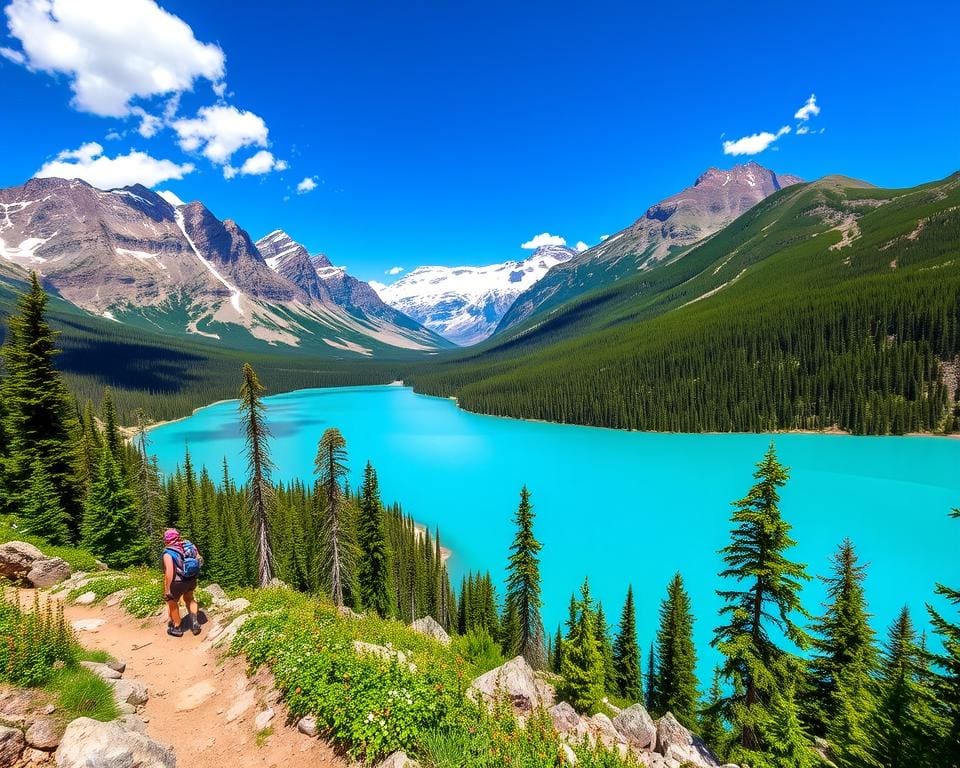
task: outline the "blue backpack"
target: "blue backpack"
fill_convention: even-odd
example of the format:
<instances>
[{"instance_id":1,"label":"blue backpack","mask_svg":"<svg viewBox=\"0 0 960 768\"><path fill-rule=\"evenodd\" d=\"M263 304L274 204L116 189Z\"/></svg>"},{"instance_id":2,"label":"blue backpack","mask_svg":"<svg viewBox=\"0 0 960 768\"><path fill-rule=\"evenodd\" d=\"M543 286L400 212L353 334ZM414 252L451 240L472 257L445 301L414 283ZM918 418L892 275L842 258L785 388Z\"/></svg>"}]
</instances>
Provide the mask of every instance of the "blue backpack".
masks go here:
<instances>
[{"instance_id":1,"label":"blue backpack","mask_svg":"<svg viewBox=\"0 0 960 768\"><path fill-rule=\"evenodd\" d=\"M183 580L195 578L199 575L201 567L202 560L196 546L186 539L183 543L184 552L182 556L178 550L171 548L167 548L163 551L170 555L173 562L176 574Z\"/></svg>"}]
</instances>

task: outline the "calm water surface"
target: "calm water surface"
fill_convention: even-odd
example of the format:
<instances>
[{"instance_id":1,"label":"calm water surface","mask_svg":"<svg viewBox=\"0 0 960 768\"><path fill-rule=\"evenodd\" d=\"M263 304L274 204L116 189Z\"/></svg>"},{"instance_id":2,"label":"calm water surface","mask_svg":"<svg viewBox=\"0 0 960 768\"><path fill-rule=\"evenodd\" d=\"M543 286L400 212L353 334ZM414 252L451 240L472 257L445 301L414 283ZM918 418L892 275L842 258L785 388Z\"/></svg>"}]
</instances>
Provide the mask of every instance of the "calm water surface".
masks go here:
<instances>
[{"instance_id":1,"label":"calm water surface","mask_svg":"<svg viewBox=\"0 0 960 768\"><path fill-rule=\"evenodd\" d=\"M418 395L401 386L304 390L266 398L277 479L310 478L318 439L325 428L337 426L347 439L354 488L368 458L377 469L385 502L396 500L421 523L440 527L443 543L455 552L450 567L456 584L467 569L489 569L500 578L512 535L512 519L522 484L529 486L537 515L536 530L541 542L545 625L551 634L565 615L570 594L588 574L612 624L618 617L628 583L633 583L638 609L638 626L644 650L656 631L656 609L673 572L682 571L692 598L703 677L715 659L707 646L717 619L718 550L728 542L730 502L743 496L752 482L752 470L771 440L769 435L652 434L521 421L466 413L449 400ZM910 605L919 621L935 582L960 583L960 524L947 518L948 510L960 504L960 441L933 438L861 437L792 434L774 436L781 458L792 472L781 503L798 543L794 553L814 575L826 573L829 556L845 536L851 537L869 568L867 592L876 627L884 632L904 603ZM237 479L245 473L236 401L203 408L189 418L153 429L150 447L164 471L174 471L188 446L196 464L205 464L216 478L224 456ZM807 609L818 609L824 593L815 579L805 591Z\"/></svg>"}]
</instances>

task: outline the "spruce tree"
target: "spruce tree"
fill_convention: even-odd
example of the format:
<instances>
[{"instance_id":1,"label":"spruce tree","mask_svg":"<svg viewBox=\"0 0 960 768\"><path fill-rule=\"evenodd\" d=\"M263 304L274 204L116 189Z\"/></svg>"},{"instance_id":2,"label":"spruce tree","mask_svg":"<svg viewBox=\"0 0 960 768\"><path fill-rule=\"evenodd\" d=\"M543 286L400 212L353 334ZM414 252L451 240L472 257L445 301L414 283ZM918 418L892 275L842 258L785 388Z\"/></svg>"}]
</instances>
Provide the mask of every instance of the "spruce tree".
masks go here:
<instances>
[{"instance_id":1,"label":"spruce tree","mask_svg":"<svg viewBox=\"0 0 960 768\"><path fill-rule=\"evenodd\" d=\"M506 601L511 622L510 633L506 638L509 655L522 655L534 669L543 669L545 660L544 632L541 617L541 597L539 555L542 545L535 537L533 531L534 514L530 502L530 494L525 486L521 489L520 502L515 518L517 532L512 545L507 570L507 588Z\"/></svg>"},{"instance_id":2,"label":"spruce tree","mask_svg":"<svg viewBox=\"0 0 960 768\"><path fill-rule=\"evenodd\" d=\"M774 691L771 696L769 709L767 715L770 723L765 727L769 744L766 750L767 754L760 756L750 765L763 765L772 768L815 768L820 762L810 747L810 739L803 727L796 702L793 686L788 684L784 689Z\"/></svg>"},{"instance_id":3,"label":"spruce tree","mask_svg":"<svg viewBox=\"0 0 960 768\"><path fill-rule=\"evenodd\" d=\"M636 623L636 614L632 586L628 586L627 594L621 615L613 651L617 688L617 694L631 702L642 702L642 691L640 662L640 655L637 638Z\"/></svg>"},{"instance_id":4,"label":"spruce tree","mask_svg":"<svg viewBox=\"0 0 960 768\"><path fill-rule=\"evenodd\" d=\"M832 557L832 573L822 579L827 589L827 601L824 614L813 625L814 638L812 642L815 652L810 662L810 693L806 717L814 734L825 735L828 723L837 719L842 703L839 693L841 679L845 688L843 698L846 702L867 699L876 658L874 632L870 626L863 584L867 568L859 563L854 546L847 538Z\"/></svg>"},{"instance_id":5,"label":"spruce tree","mask_svg":"<svg viewBox=\"0 0 960 768\"><path fill-rule=\"evenodd\" d=\"M107 387L104 392L101 408L103 427L104 440L107 448L111 453L116 463L122 465L123 440L120 434L115 407L113 401L111 389Z\"/></svg>"},{"instance_id":6,"label":"spruce tree","mask_svg":"<svg viewBox=\"0 0 960 768\"><path fill-rule=\"evenodd\" d=\"M148 440L145 414L140 408L137 413L137 430L136 445L138 454L137 477L137 487L141 518L144 525L144 532L148 543L149 559L151 563L160 561L162 546L158 521L159 495L159 473L156 467L156 458L148 456ZM213 553L204 553L212 560Z\"/></svg>"},{"instance_id":7,"label":"spruce tree","mask_svg":"<svg viewBox=\"0 0 960 768\"><path fill-rule=\"evenodd\" d=\"M788 480L788 470L781 465L772 444L758 465L754 477L757 481L745 497L734 504L732 542L721 551L727 566L719 576L735 581L734 588L717 592L724 602L720 615L728 621L716 629L713 644L725 658L722 671L733 692L723 702L724 714L733 727L733 737L740 747L731 754L737 762L757 763L756 754L765 751L770 744L762 731L770 718L774 694L793 684L793 666L788 651L778 645L780 636L802 649L807 646L807 635L794 621L794 614L804 614L800 600L801 584L808 578L804 566L788 559L785 553L794 543L790 536L790 525L780 516L779 490Z\"/></svg>"},{"instance_id":8,"label":"spruce tree","mask_svg":"<svg viewBox=\"0 0 960 768\"><path fill-rule=\"evenodd\" d=\"M353 575L354 558L349 541L349 530L346 519L346 508L343 486L343 480L346 475L346 442L339 430L335 428L328 428L321 436L315 461L316 497L319 508L321 539L324 550L322 573L324 582L335 605L343 607L345 592Z\"/></svg>"},{"instance_id":9,"label":"spruce tree","mask_svg":"<svg viewBox=\"0 0 960 768\"><path fill-rule=\"evenodd\" d=\"M363 607L374 611L383 618L391 613L389 582L390 568L384 522L384 517L377 476L372 464L368 461L365 470L360 495L358 529L358 542L360 553L358 576L360 587L360 597Z\"/></svg>"},{"instance_id":10,"label":"spruce tree","mask_svg":"<svg viewBox=\"0 0 960 768\"><path fill-rule=\"evenodd\" d=\"M74 536L80 531L81 509L75 471L77 427L74 410L61 376L54 365L57 333L50 328L45 317L47 298L35 273L31 273L29 289L17 299L17 312L9 317L6 338L1 353L6 366L7 376L3 379L0 397L4 402L5 421L4 428L5 439L8 443L3 472L6 488L0 496L0 511L15 512L30 483L31 469L35 459L40 461L59 499L60 506L68 515Z\"/></svg>"},{"instance_id":11,"label":"spruce tree","mask_svg":"<svg viewBox=\"0 0 960 768\"><path fill-rule=\"evenodd\" d=\"M935 713L943 722L942 735L938 740L937 757L943 766L954 768L960 767L960 622L950 620L932 605L928 605L927 609L934 630L942 643L942 650L934 652L931 656L935 672L932 678L932 686L935 699ZM960 608L960 590L938 582L934 591L951 605ZM952 517L960 519L960 508L951 512Z\"/></svg>"},{"instance_id":12,"label":"spruce tree","mask_svg":"<svg viewBox=\"0 0 960 768\"><path fill-rule=\"evenodd\" d=\"M265 407L261 399L264 389L251 365L245 362L242 369L243 382L240 392L240 410L245 438L245 450L249 471L247 494L250 518L253 528L257 566L257 581L260 587L267 587L273 579L273 556L271 548L269 524L273 499L273 490L270 480L273 465L269 453L269 431L264 418Z\"/></svg>"},{"instance_id":13,"label":"spruce tree","mask_svg":"<svg viewBox=\"0 0 960 768\"><path fill-rule=\"evenodd\" d=\"M604 668L604 686L606 691L610 693L616 693L617 689L614 661L613 648L610 638L608 625L602 603L598 601L595 619L598 646L600 650Z\"/></svg>"},{"instance_id":14,"label":"spruce tree","mask_svg":"<svg viewBox=\"0 0 960 768\"><path fill-rule=\"evenodd\" d=\"M147 555L147 545L137 511L136 501L110 451L105 449L102 453L93 485L87 499L82 528L82 545L113 568L122 568L143 563Z\"/></svg>"},{"instance_id":15,"label":"spruce tree","mask_svg":"<svg viewBox=\"0 0 960 768\"><path fill-rule=\"evenodd\" d=\"M588 582L586 579L581 588L581 596L576 605L576 619L568 636L562 645L563 649L562 674L563 679L562 694L576 710L588 714L594 713L604 697L605 689L605 674L602 654L597 641L596 618L593 608Z\"/></svg>"},{"instance_id":16,"label":"spruce tree","mask_svg":"<svg viewBox=\"0 0 960 768\"><path fill-rule=\"evenodd\" d=\"M40 458L35 458L32 465L30 482L20 510L20 519L24 532L40 537L54 545L66 545L70 543L69 518L61 506L59 497Z\"/></svg>"},{"instance_id":17,"label":"spruce tree","mask_svg":"<svg viewBox=\"0 0 960 768\"><path fill-rule=\"evenodd\" d=\"M930 747L936 743L932 709L933 695L926 685L926 658L921 649L908 608L904 607L891 627L880 659L877 700L870 726L873 759L888 768L913 768L917 766L936 764L935 750Z\"/></svg>"},{"instance_id":18,"label":"spruce tree","mask_svg":"<svg viewBox=\"0 0 960 768\"><path fill-rule=\"evenodd\" d=\"M644 703L645 707L650 713L654 712L655 705L654 694L657 686L656 673L656 650L655 643L651 642L648 653L646 679L644 688L645 698Z\"/></svg>"},{"instance_id":19,"label":"spruce tree","mask_svg":"<svg viewBox=\"0 0 960 768\"><path fill-rule=\"evenodd\" d=\"M721 712L723 693L721 682L722 677L720 667L714 669L711 687L699 713L698 726L695 730L712 751L718 755L726 753L726 739L727 735Z\"/></svg>"},{"instance_id":20,"label":"spruce tree","mask_svg":"<svg viewBox=\"0 0 960 768\"><path fill-rule=\"evenodd\" d=\"M681 574L677 572L668 586L666 598L660 606L660 623L657 635L657 666L653 695L654 709L659 715L670 711L680 723L691 729L695 729L699 699L696 674L696 658L693 640L693 618L689 596L685 589Z\"/></svg>"}]
</instances>

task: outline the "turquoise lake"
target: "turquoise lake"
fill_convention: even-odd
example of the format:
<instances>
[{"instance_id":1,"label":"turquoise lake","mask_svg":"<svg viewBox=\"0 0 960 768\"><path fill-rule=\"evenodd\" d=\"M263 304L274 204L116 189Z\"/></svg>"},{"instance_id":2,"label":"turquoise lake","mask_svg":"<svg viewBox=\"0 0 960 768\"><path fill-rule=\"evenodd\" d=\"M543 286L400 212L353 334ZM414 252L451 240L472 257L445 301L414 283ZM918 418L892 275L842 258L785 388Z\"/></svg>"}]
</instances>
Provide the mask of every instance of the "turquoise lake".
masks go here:
<instances>
[{"instance_id":1,"label":"turquoise lake","mask_svg":"<svg viewBox=\"0 0 960 768\"><path fill-rule=\"evenodd\" d=\"M465 570L484 569L501 578L513 532L512 519L522 484L530 488L542 550L544 621L549 634L565 616L570 595L588 574L594 594L602 600L610 623L618 618L628 583L634 586L643 652L655 634L658 604L673 573L681 570L691 594L703 678L716 659L708 644L717 621L720 550L728 541L731 502L743 496L752 482L753 469L771 440L771 435L639 433L506 419L466 413L449 400L419 395L399 385L297 391L265 399L277 479L310 478L317 442L324 429L336 425L347 439L353 487L368 459L376 466L385 502L396 500L419 522L441 530L442 543L454 551L449 567L456 586ZM781 458L792 474L782 496L782 513L794 527L794 558L806 563L812 576L827 573L829 557L844 537L851 537L869 568L866 589L876 627L882 634L905 603L922 625L935 582L960 583L960 523L947 518L950 508L960 505L960 441L942 438L876 437L783 434L774 437ZM238 481L245 473L236 401L204 407L189 418L152 429L149 448L165 471L175 471L188 445L195 464L207 466L216 478L224 456ZM816 578L805 589L805 607L817 612L825 592Z\"/></svg>"}]
</instances>

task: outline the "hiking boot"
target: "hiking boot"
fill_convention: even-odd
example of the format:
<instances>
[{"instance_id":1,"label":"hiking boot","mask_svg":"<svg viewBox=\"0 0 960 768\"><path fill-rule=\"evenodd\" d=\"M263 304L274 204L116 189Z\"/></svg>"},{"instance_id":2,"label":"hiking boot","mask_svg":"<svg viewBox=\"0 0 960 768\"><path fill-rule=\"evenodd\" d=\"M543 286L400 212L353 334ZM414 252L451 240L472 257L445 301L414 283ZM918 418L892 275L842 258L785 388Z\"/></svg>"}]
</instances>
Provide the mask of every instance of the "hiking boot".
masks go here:
<instances>
[{"instance_id":1,"label":"hiking boot","mask_svg":"<svg viewBox=\"0 0 960 768\"><path fill-rule=\"evenodd\" d=\"M167 634L176 637L182 637L184 633L182 627L178 626L173 626L172 623L168 625Z\"/></svg>"},{"instance_id":2,"label":"hiking boot","mask_svg":"<svg viewBox=\"0 0 960 768\"><path fill-rule=\"evenodd\" d=\"M195 636L200 634L201 630L201 625L197 614L190 614L191 631Z\"/></svg>"}]
</instances>

